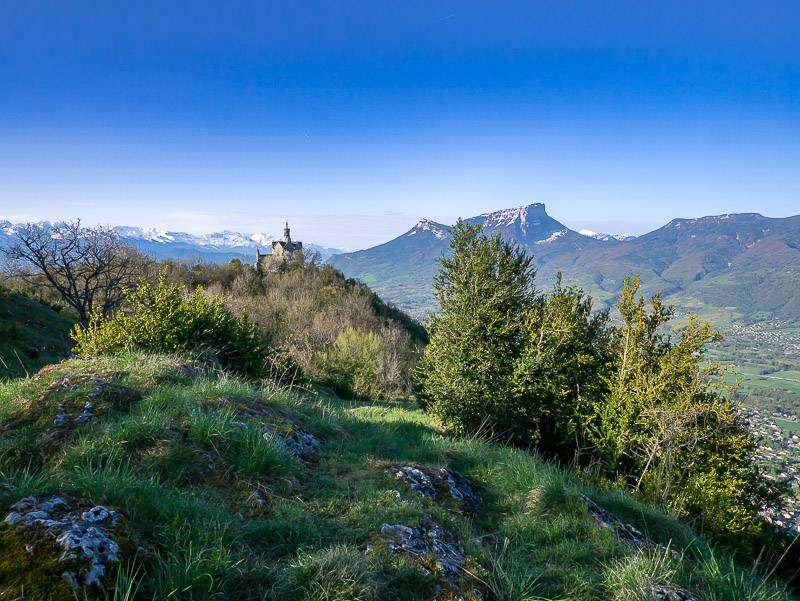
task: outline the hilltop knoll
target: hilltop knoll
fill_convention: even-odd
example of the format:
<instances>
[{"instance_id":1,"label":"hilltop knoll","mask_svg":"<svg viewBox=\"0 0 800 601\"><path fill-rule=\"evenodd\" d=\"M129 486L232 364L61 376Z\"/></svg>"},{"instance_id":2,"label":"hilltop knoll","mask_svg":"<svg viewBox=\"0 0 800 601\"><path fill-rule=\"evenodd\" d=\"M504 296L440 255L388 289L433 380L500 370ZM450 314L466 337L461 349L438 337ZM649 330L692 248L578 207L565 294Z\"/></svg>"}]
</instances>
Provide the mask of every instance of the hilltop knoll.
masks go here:
<instances>
[{"instance_id":1,"label":"hilltop knoll","mask_svg":"<svg viewBox=\"0 0 800 601\"><path fill-rule=\"evenodd\" d=\"M617 491L597 489L527 452L479 437L455 438L412 403L340 400L322 389L292 389L248 383L178 357L132 355L72 360L48 367L33 377L0 385L0 523L0 598L16 598L24 588L26 598L73 599L73 588L93 599L118 589L118 598L243 599L546 599L601 600L616 599L787 600L793 598L715 550L672 515ZM66 553L68 539L52 533L71 532L103 550L90 557L79 549ZM101 588L91 583L89 576L98 576Z\"/></svg>"}]
</instances>

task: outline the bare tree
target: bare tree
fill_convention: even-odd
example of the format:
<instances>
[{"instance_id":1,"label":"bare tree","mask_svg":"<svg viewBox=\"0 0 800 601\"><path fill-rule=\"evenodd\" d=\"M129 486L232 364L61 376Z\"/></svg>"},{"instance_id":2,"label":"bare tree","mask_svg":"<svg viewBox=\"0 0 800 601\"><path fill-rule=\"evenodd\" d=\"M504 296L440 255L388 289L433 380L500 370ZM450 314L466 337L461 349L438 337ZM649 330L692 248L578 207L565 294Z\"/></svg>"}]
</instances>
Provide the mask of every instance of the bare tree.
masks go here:
<instances>
[{"instance_id":1,"label":"bare tree","mask_svg":"<svg viewBox=\"0 0 800 601\"><path fill-rule=\"evenodd\" d=\"M91 228L81 227L79 220L54 224L27 224L17 229L15 243L3 250L16 277L29 280L37 279L57 291L63 301L77 312L80 323L85 326L93 313L107 314L118 306L123 299L123 289L135 285L147 261L145 257L123 243L112 229L107 227Z\"/></svg>"}]
</instances>

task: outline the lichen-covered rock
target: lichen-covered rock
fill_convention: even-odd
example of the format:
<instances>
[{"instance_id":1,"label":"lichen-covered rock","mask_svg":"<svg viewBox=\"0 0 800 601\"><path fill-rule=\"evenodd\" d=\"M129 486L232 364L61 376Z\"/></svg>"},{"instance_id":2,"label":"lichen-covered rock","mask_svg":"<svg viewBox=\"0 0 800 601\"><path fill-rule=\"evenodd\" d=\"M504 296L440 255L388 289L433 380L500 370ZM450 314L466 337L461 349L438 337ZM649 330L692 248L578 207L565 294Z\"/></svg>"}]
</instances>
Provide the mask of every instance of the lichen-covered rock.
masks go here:
<instances>
[{"instance_id":1,"label":"lichen-covered rock","mask_svg":"<svg viewBox=\"0 0 800 601\"><path fill-rule=\"evenodd\" d=\"M115 384L97 376L85 375L67 375L52 382L43 392L34 411L28 411L16 417L18 422L28 423L34 420L42 426L54 426L58 428L70 428L96 420L113 409L127 409L131 403L140 399L141 395L137 391L127 387Z\"/></svg>"},{"instance_id":2,"label":"lichen-covered rock","mask_svg":"<svg viewBox=\"0 0 800 601\"><path fill-rule=\"evenodd\" d=\"M393 464L388 467L385 473L389 476L406 483L414 492L441 503L447 500L451 499L465 511L469 513L476 513L480 507L479 487L467 478L456 472L443 467L438 469L425 466L417 466Z\"/></svg>"},{"instance_id":3,"label":"lichen-covered rock","mask_svg":"<svg viewBox=\"0 0 800 601\"><path fill-rule=\"evenodd\" d=\"M462 599L463 572L465 557L464 551L452 534L434 522L430 515L421 517L417 526L411 527L399 524L382 524L381 534L390 538L388 544L391 554L408 556L418 563L422 569L435 571L458 599Z\"/></svg>"},{"instance_id":4,"label":"lichen-covered rock","mask_svg":"<svg viewBox=\"0 0 800 601\"><path fill-rule=\"evenodd\" d=\"M612 513L601 507L584 495L581 495L581 499L586 505L590 513L601 526L610 530L616 535L618 539L637 548L646 549L657 549L663 552L667 552L673 556L677 555L675 550L664 546L650 540L632 525L624 523Z\"/></svg>"},{"instance_id":5,"label":"lichen-covered rock","mask_svg":"<svg viewBox=\"0 0 800 601\"><path fill-rule=\"evenodd\" d=\"M113 564L119 562L120 546L109 531L118 524L120 517L113 509L99 505L86 510L74 509L64 497L54 496L45 499L26 497L13 504L3 521L4 525L23 535L24 539L30 541L24 546L31 562L35 563L39 545L48 548L41 551L51 551L54 542L59 554L56 561L62 565L61 578L72 588L99 586Z\"/></svg>"},{"instance_id":6,"label":"lichen-covered rock","mask_svg":"<svg viewBox=\"0 0 800 601\"><path fill-rule=\"evenodd\" d=\"M235 407L241 420L240 424L244 426L245 420L255 420L261 424L263 437L275 441L289 456L306 460L311 460L319 453L322 447L322 440L304 428L300 418L285 408L277 408L268 405L258 398L240 397L225 397L217 399L221 404Z\"/></svg>"},{"instance_id":7,"label":"lichen-covered rock","mask_svg":"<svg viewBox=\"0 0 800 601\"><path fill-rule=\"evenodd\" d=\"M34 466L41 464L46 458L62 449L71 440L79 430L111 413L128 411L132 403L141 399L141 394L134 389L112 383L96 375L73 373L59 377L51 383L34 399L21 399L7 420L0 427L0 439L12 447L20 445L26 449L29 465ZM31 435L35 436L35 445L25 442ZM45 372L41 377L52 377L51 373ZM63 365L57 367L64 370Z\"/></svg>"},{"instance_id":8,"label":"lichen-covered rock","mask_svg":"<svg viewBox=\"0 0 800 601\"><path fill-rule=\"evenodd\" d=\"M62 426L69 423L80 424L87 423L97 418L93 412L95 405L94 401L87 400L78 414L71 414L66 411L65 403L59 403L58 406L59 412L54 419L54 425L58 426Z\"/></svg>"},{"instance_id":9,"label":"lichen-covered rock","mask_svg":"<svg viewBox=\"0 0 800 601\"><path fill-rule=\"evenodd\" d=\"M686 590L681 588L669 585L653 585L647 593L647 598L651 601L699 601L698 597Z\"/></svg>"},{"instance_id":10,"label":"lichen-covered rock","mask_svg":"<svg viewBox=\"0 0 800 601\"><path fill-rule=\"evenodd\" d=\"M269 504L269 500L265 493L261 490L257 489L250 494L249 498L253 503L259 506L264 507Z\"/></svg>"},{"instance_id":11,"label":"lichen-covered rock","mask_svg":"<svg viewBox=\"0 0 800 601\"><path fill-rule=\"evenodd\" d=\"M291 427L283 429L276 428L265 431L264 436L272 437L286 452L290 456L303 459L308 459L316 455L320 452L322 444L321 440L314 435L306 431L296 427Z\"/></svg>"}]
</instances>

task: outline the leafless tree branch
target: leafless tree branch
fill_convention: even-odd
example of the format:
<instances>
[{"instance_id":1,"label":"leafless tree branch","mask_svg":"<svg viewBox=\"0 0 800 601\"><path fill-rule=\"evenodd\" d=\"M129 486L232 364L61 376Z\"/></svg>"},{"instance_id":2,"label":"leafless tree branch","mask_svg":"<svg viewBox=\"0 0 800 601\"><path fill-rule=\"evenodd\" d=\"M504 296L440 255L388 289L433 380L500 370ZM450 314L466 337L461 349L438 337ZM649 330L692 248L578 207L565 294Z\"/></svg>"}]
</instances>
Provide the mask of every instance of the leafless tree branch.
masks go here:
<instances>
[{"instance_id":1,"label":"leafless tree branch","mask_svg":"<svg viewBox=\"0 0 800 601\"><path fill-rule=\"evenodd\" d=\"M108 314L122 302L124 289L133 287L141 276L147 259L121 241L113 229L104 227L94 228L81 227L80 220L51 224L27 224L16 229L16 243L3 250L13 275L22 279L43 278L47 285L57 291L64 303L75 310L82 325L86 325L93 313Z\"/></svg>"}]
</instances>

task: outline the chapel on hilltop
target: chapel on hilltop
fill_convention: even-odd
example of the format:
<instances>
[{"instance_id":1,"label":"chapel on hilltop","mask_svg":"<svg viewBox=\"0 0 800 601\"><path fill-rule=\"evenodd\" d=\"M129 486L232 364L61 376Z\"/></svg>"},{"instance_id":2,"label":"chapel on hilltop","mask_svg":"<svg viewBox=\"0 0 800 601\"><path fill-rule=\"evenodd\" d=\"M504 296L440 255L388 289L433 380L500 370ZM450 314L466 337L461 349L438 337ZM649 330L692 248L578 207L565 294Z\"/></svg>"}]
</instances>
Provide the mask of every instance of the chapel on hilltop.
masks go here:
<instances>
[{"instance_id":1,"label":"chapel on hilltop","mask_svg":"<svg viewBox=\"0 0 800 601\"><path fill-rule=\"evenodd\" d=\"M290 233L290 229L287 221L283 233L283 239L272 241L272 250L271 254L261 254L257 248L256 268L260 270L274 269L291 260L298 254L302 254L303 250L302 242L298 241L292 241Z\"/></svg>"}]
</instances>

